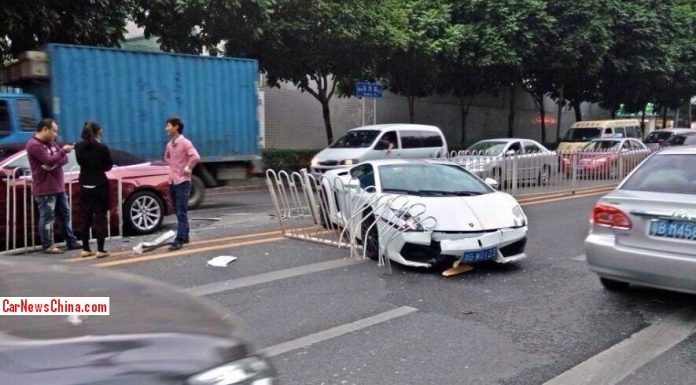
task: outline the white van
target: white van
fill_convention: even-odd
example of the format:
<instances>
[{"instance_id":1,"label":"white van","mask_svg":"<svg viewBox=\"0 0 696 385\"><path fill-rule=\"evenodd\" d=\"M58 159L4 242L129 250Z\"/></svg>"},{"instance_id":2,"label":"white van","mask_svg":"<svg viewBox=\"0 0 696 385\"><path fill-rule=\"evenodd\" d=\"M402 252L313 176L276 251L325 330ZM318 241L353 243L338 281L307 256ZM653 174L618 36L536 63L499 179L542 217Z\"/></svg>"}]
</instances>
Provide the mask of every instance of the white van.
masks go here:
<instances>
[{"instance_id":1,"label":"white van","mask_svg":"<svg viewBox=\"0 0 696 385\"><path fill-rule=\"evenodd\" d=\"M410 124L384 124L360 127L350 130L344 135L327 148L318 153L311 161L311 173L316 176L332 169L360 163L368 160L387 159L423 159L430 158L434 155L447 152L447 144L444 136L438 127L433 126Z\"/></svg>"},{"instance_id":2,"label":"white van","mask_svg":"<svg viewBox=\"0 0 696 385\"><path fill-rule=\"evenodd\" d=\"M558 152L576 151L589 142L595 139L604 138L631 138L640 139L642 135L639 121L634 119L626 119L624 120L579 121L573 124L563 137L557 148Z\"/></svg>"}]
</instances>

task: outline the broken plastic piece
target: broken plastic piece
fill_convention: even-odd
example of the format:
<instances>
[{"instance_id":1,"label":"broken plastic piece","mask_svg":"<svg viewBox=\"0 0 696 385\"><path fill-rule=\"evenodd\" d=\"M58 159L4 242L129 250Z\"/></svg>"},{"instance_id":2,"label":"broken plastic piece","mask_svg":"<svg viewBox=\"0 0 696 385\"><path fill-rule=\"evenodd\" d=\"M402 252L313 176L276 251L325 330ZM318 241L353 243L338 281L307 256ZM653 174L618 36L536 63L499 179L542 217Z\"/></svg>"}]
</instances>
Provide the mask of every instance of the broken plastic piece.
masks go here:
<instances>
[{"instance_id":1,"label":"broken plastic piece","mask_svg":"<svg viewBox=\"0 0 696 385\"><path fill-rule=\"evenodd\" d=\"M140 255L144 253L142 252L153 250L158 247L159 247L172 240L176 236L176 232L170 230L160 236L154 240L149 242L142 242L137 245L133 247L133 255Z\"/></svg>"},{"instance_id":2,"label":"broken plastic piece","mask_svg":"<svg viewBox=\"0 0 696 385\"><path fill-rule=\"evenodd\" d=\"M467 264L461 263L457 260L452 267L444 271L443 271L442 275L446 277L454 276L457 275L473 270L473 266Z\"/></svg>"},{"instance_id":3,"label":"broken plastic piece","mask_svg":"<svg viewBox=\"0 0 696 385\"><path fill-rule=\"evenodd\" d=\"M225 267L230 263L237 260L237 257L231 256L219 256L209 260L207 263L208 265L218 267Z\"/></svg>"}]
</instances>

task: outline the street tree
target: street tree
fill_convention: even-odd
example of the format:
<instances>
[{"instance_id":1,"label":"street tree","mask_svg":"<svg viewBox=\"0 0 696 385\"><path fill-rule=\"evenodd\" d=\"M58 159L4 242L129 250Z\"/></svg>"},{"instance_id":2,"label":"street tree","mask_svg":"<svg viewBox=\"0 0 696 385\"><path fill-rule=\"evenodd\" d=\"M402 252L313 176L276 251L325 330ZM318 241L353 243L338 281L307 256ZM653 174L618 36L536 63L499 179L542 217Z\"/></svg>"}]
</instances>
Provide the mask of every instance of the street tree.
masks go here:
<instances>
[{"instance_id":1,"label":"street tree","mask_svg":"<svg viewBox=\"0 0 696 385\"><path fill-rule=\"evenodd\" d=\"M378 66L378 72L388 90L396 94L405 96L408 102L409 122L414 123L415 105L415 99L432 95L438 87L438 81L447 65L453 62L458 53L463 33L463 26L452 23L451 7L446 0L402 0L403 7L407 15L407 22L405 26L406 45L398 49Z\"/></svg>"},{"instance_id":2,"label":"street tree","mask_svg":"<svg viewBox=\"0 0 696 385\"><path fill-rule=\"evenodd\" d=\"M133 10L133 0L83 0L67 1L51 0L17 1L2 0L0 9L0 59L7 60L26 50L36 49L47 43L61 43L84 44L98 46L118 46L124 37L126 23Z\"/></svg>"}]
</instances>

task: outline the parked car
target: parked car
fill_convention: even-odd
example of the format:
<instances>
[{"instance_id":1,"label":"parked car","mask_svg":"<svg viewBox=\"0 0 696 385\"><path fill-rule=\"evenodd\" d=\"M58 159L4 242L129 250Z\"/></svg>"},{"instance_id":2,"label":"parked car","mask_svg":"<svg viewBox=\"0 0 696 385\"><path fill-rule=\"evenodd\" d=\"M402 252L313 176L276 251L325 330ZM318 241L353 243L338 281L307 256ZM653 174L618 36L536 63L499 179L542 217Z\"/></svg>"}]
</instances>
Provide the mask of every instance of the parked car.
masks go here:
<instances>
[{"instance_id":1,"label":"parked car","mask_svg":"<svg viewBox=\"0 0 696 385\"><path fill-rule=\"evenodd\" d=\"M164 217L173 212L168 186L168 166L159 162L147 162L139 157L123 151L111 149L114 168L106 174L110 181L110 212L109 221L112 232L116 233L119 227L117 204L118 180L122 181L123 216L124 228L134 234L147 234L155 231L160 227ZM27 152L23 150L0 162L0 167L3 171L4 178L0 183L0 218L13 217L12 207L8 207L7 196L14 196L17 203L16 210L16 224L9 223L11 232L16 229L16 243L23 245L25 219L29 225L32 211L27 202L31 202L31 178ZM73 205L72 216L73 229L80 230L80 220L76 206L79 201L78 167L74 151L68 154L68 163L63 167L65 174L66 190ZM8 223L4 219L0 223L0 243L5 244ZM17 186L7 194L8 178L13 172L17 179Z\"/></svg>"},{"instance_id":2,"label":"parked car","mask_svg":"<svg viewBox=\"0 0 696 385\"><path fill-rule=\"evenodd\" d=\"M155 385L174 384L201 385L234 384L275 384L275 371L267 361L255 353L239 334L239 328L229 315L220 312L202 300L155 281L116 271L72 265L42 259L13 257L0 259L0 296L7 297L109 297L109 315L75 315L71 318L65 315L0 316L0 376L3 384L47 384L66 385L89 384Z\"/></svg>"},{"instance_id":3,"label":"parked car","mask_svg":"<svg viewBox=\"0 0 696 385\"><path fill-rule=\"evenodd\" d=\"M627 177L617 189L600 199L593 210L589 234L585 242L586 259L591 270L598 274L606 289L622 289L631 284L636 284L691 293L696 293L696 166L696 147L678 147L665 149L651 156Z\"/></svg>"},{"instance_id":4,"label":"parked car","mask_svg":"<svg viewBox=\"0 0 696 385\"><path fill-rule=\"evenodd\" d=\"M492 177L500 185L511 182L513 178L513 170L516 170L516 177L518 182L529 182L544 185L548 184L553 173L557 171L558 160L555 152L549 150L538 142L527 139L505 139L480 140L452 160L482 178Z\"/></svg>"},{"instance_id":5,"label":"parked car","mask_svg":"<svg viewBox=\"0 0 696 385\"><path fill-rule=\"evenodd\" d=\"M636 139L629 138L627 139L595 139L583 146L579 151L564 155L562 158L562 168L568 176L573 176L573 168L576 176L597 179L619 179L642 161L650 154L650 151L643 143Z\"/></svg>"},{"instance_id":6,"label":"parked car","mask_svg":"<svg viewBox=\"0 0 696 385\"><path fill-rule=\"evenodd\" d=\"M692 133L696 132L696 130L692 130L687 128L675 128L673 129L663 129L654 131L649 134L644 141L647 147L652 150L656 150L667 146L670 139L679 134L685 134Z\"/></svg>"},{"instance_id":7,"label":"parked car","mask_svg":"<svg viewBox=\"0 0 696 385\"><path fill-rule=\"evenodd\" d=\"M357 164L365 161L381 159L423 159L430 158L437 154L447 154L447 142L439 127L413 124L385 124L360 127L350 130L327 148L318 153L311 161L311 171L314 176L318 177L329 170Z\"/></svg>"},{"instance_id":8,"label":"parked car","mask_svg":"<svg viewBox=\"0 0 696 385\"><path fill-rule=\"evenodd\" d=\"M322 181L323 195L327 201L328 221L340 227L348 226L363 243L367 257L377 260L380 250L385 250L383 255L400 264L415 267L443 267L458 261L473 263L491 260L498 263L516 262L526 257L524 251L527 238L527 218L517 201L510 195L499 192L469 171L452 162L437 160L381 160L365 162L350 169L329 171ZM366 209L355 214L355 201L367 202ZM382 203L397 196L403 199L390 205ZM489 178L488 183L495 185L495 181ZM387 240L385 234L395 238ZM351 222L353 214L359 215ZM392 229L398 229L395 235Z\"/></svg>"},{"instance_id":9,"label":"parked car","mask_svg":"<svg viewBox=\"0 0 696 385\"><path fill-rule=\"evenodd\" d=\"M667 140L664 145L665 147L686 146L696 146L696 130L691 130L687 132L678 133L674 135Z\"/></svg>"},{"instance_id":10,"label":"parked car","mask_svg":"<svg viewBox=\"0 0 696 385\"><path fill-rule=\"evenodd\" d=\"M563 137L556 150L560 153L572 152L581 148L587 143L595 139L606 138L633 138L637 139L642 137L641 133L640 122L635 119L625 119L623 120L580 121L573 124Z\"/></svg>"}]
</instances>

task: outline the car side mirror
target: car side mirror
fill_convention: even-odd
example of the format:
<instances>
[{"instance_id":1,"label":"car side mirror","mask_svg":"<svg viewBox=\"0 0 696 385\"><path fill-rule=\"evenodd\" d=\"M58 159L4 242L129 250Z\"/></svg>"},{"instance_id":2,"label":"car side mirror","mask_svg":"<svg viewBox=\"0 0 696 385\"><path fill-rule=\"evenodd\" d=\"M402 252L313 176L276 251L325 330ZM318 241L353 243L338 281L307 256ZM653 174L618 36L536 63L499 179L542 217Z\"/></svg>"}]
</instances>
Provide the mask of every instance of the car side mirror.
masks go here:
<instances>
[{"instance_id":1,"label":"car side mirror","mask_svg":"<svg viewBox=\"0 0 696 385\"><path fill-rule=\"evenodd\" d=\"M498 183L495 179L491 178L486 178L484 181L488 186L494 189L497 189L498 187Z\"/></svg>"}]
</instances>

